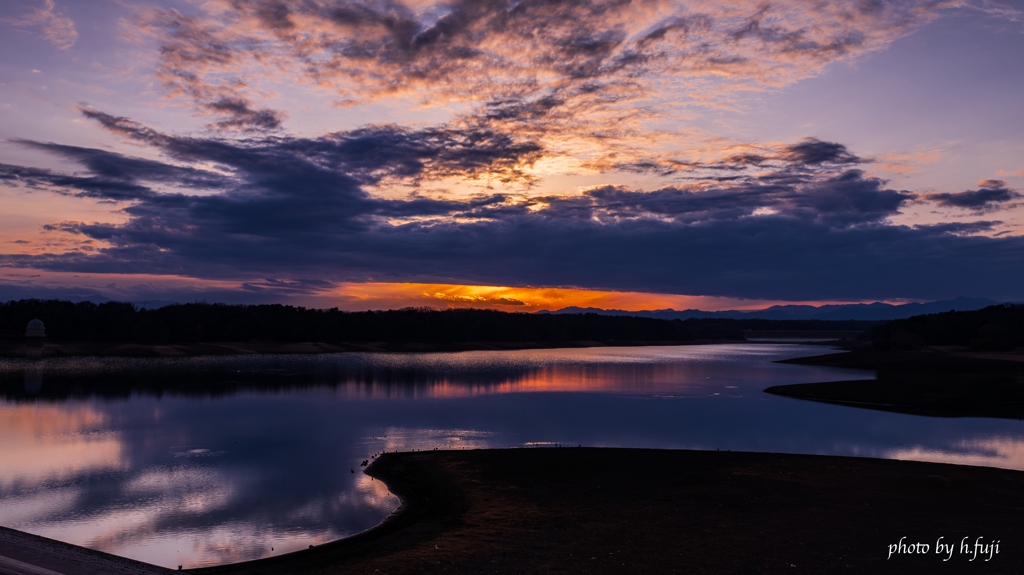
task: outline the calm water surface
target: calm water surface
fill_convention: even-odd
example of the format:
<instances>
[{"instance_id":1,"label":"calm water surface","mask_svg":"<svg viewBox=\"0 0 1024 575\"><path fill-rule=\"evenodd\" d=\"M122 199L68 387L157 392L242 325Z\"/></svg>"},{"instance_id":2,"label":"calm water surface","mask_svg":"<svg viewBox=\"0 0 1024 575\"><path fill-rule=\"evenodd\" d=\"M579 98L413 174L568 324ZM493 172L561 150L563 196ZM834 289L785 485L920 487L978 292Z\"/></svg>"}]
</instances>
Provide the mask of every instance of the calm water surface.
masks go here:
<instances>
[{"instance_id":1,"label":"calm water surface","mask_svg":"<svg viewBox=\"0 0 1024 575\"><path fill-rule=\"evenodd\" d=\"M828 348L767 343L704 346L607 348L419 354L346 354L307 356L243 356L172 359L80 358L0 361L0 521L2 525L168 567L213 565L279 554L351 535L379 523L398 503L385 487L360 472L360 463L379 451L570 445L740 450L848 455L949 462L1024 469L1024 438L1020 421L934 418L863 410L771 396L761 391L771 385L872 378L873 372L778 364L773 360L832 352Z\"/></svg>"}]
</instances>

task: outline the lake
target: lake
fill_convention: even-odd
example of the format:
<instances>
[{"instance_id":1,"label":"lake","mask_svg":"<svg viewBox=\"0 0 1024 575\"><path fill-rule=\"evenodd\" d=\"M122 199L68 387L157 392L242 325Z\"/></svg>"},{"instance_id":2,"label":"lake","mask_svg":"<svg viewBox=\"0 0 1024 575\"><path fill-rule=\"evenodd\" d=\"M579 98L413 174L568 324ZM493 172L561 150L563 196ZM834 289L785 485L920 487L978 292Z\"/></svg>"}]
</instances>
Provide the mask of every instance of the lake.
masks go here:
<instances>
[{"instance_id":1,"label":"lake","mask_svg":"<svg viewBox=\"0 0 1024 575\"><path fill-rule=\"evenodd\" d=\"M761 393L766 386L875 377L872 372L771 363L781 359L833 352L828 347L770 343L695 346L598 348L448 353L357 353L293 356L231 356L170 359L76 358L0 361L0 525L172 568L214 565L285 553L354 534L378 524L399 504L386 488L361 472L361 463L382 451L500 447L565 448L575 445L810 453L921 460L1024 469L1024 440L1018 420L933 418L866 410L790 399Z\"/></svg>"}]
</instances>

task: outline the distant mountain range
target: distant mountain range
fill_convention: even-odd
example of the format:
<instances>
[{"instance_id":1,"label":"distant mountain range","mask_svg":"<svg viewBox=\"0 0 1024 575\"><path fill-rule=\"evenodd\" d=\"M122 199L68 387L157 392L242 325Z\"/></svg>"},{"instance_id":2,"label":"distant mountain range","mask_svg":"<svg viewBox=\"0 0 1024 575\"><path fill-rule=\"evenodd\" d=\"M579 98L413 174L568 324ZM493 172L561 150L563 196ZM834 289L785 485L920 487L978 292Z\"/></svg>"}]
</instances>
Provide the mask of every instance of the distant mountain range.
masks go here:
<instances>
[{"instance_id":1,"label":"distant mountain range","mask_svg":"<svg viewBox=\"0 0 1024 575\"><path fill-rule=\"evenodd\" d=\"M744 319L797 320L858 320L877 321L902 319L918 315L952 311L969 311L983 308L1001 303L985 298L970 298L961 296L956 299L923 303L914 303L895 305L883 303L830 305L817 306L803 305L778 305L759 310L748 311L740 310L731 310L711 312L692 309L679 311L672 309L633 311L593 308L569 307L553 311L540 311L535 313L552 313L556 314L577 313L593 313L603 315L625 315L667 319L711 318Z\"/></svg>"},{"instance_id":2,"label":"distant mountain range","mask_svg":"<svg viewBox=\"0 0 1024 575\"><path fill-rule=\"evenodd\" d=\"M1002 303L985 298L970 298L961 296L955 299L923 303L913 303L898 305L882 303L811 306L807 305L778 305L759 310L729 310L712 312L693 309L683 310L666 309L634 311L594 308L568 307L553 311L544 310L533 313L542 314L566 314L593 313L601 315L621 315L669 319L712 318L788 320L824 320L841 321L848 320L883 321L907 318L911 316L951 311L971 311ZM140 308L153 309L179 303L174 301L145 300L129 302ZM116 301L99 294L89 296L59 298L74 302L89 301L97 304Z\"/></svg>"}]
</instances>

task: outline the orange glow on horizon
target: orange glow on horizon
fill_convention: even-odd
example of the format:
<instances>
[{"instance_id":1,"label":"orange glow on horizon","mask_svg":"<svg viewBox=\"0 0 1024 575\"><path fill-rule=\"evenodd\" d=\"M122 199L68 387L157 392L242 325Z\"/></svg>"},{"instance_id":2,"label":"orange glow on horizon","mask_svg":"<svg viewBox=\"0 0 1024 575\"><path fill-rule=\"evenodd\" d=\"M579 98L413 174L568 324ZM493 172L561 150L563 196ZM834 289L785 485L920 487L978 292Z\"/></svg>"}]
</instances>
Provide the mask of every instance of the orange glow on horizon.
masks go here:
<instances>
[{"instance_id":1,"label":"orange glow on horizon","mask_svg":"<svg viewBox=\"0 0 1024 575\"><path fill-rule=\"evenodd\" d=\"M820 305L858 303L871 303L876 300L858 301L790 301L589 289L577 287L529 287L427 283L341 282L319 286L304 286L286 279L268 280L212 280L173 275L52 272L23 268L7 268L0 276L0 284L33 289L43 299L62 297L45 295L48 290L59 288L64 292L78 292L79 296L100 295L116 301L139 302L157 300L184 303L199 301L215 303L277 303L315 308L337 308L348 311L399 309L407 307L454 308L478 308L528 312L551 311L569 307L612 309L630 311L673 309L680 311L690 309L707 311L763 309L775 305ZM900 304L918 300L884 300L884 303Z\"/></svg>"},{"instance_id":2,"label":"orange glow on horizon","mask_svg":"<svg viewBox=\"0 0 1024 575\"><path fill-rule=\"evenodd\" d=\"M859 302L791 302L760 299L756 300L724 297L595 290L567 287L523 287L406 283L343 283L331 294L344 301L335 304L338 308L354 310L377 309L397 309L405 307L464 308L468 307L530 312L561 309L568 307L615 309L630 311L673 309L677 310L696 309L704 311L737 310L755 310L777 305L799 304L816 306L841 303L863 303Z\"/></svg>"}]
</instances>

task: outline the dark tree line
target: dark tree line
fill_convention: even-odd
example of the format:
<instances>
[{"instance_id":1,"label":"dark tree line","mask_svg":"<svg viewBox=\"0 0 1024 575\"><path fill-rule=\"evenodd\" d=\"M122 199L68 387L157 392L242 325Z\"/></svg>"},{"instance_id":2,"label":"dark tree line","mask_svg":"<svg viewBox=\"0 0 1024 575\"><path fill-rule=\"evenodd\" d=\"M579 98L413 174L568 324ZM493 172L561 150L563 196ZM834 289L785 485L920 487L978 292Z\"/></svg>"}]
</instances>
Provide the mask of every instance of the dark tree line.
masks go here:
<instances>
[{"instance_id":1,"label":"dark tree line","mask_svg":"<svg viewBox=\"0 0 1024 575\"><path fill-rule=\"evenodd\" d=\"M917 316L906 319L892 321L875 328L871 334L874 347L882 349L915 349L925 345L959 345L981 350L1006 350L1024 345L1024 304L1001 304L974 311L957 311Z\"/></svg>"},{"instance_id":2,"label":"dark tree line","mask_svg":"<svg viewBox=\"0 0 1024 575\"><path fill-rule=\"evenodd\" d=\"M307 341L340 342L346 341L431 342L482 341L526 342L593 340L683 341L697 339L743 339L741 327L736 320L665 320L639 317L586 314L527 314L475 309L436 310L417 308L383 311L349 312L334 309L312 309L282 305L238 305L194 303L167 306L156 309L139 309L129 303L111 302L100 304L51 300L22 300L0 303L0 328L10 336L24 333L28 321L38 318L45 323L48 339L60 341L125 342L156 344L262 340L288 342Z\"/></svg>"}]
</instances>

